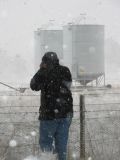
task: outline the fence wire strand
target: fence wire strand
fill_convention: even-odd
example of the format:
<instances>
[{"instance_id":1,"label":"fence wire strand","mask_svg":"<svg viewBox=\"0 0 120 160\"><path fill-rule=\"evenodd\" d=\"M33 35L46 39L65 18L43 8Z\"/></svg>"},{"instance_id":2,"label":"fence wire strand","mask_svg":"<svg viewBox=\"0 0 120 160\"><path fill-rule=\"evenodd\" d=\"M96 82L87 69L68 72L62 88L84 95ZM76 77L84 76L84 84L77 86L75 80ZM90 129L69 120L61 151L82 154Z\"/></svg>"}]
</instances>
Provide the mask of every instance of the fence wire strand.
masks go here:
<instances>
[{"instance_id":1,"label":"fence wire strand","mask_svg":"<svg viewBox=\"0 0 120 160\"><path fill-rule=\"evenodd\" d=\"M86 157L92 157L92 160L119 160L120 154L120 104L119 100L120 98L120 94L119 90L112 91L106 90L105 91L101 91L94 93L84 93L85 99L85 143ZM39 150L39 143L38 145L39 138L38 127L39 129L38 113L39 115L38 108L39 110L40 95L38 94L34 95L30 94L14 94L13 92L8 94L0 94L0 138L2 138L0 145L0 158L6 159L4 158L9 156L9 160L13 160L14 159L10 153L12 149L9 145L9 143L12 139L16 140L18 144L15 148L15 153L17 158L17 152L18 152L17 148L21 148L20 151L23 152L23 147L26 153L29 152L29 146L35 153L35 150ZM80 120L79 114L80 116L79 105L79 98L81 91L73 92L74 104L74 115L72 123L70 130L69 137L68 149L71 151L69 153L71 156L75 153L78 158L80 154ZM36 132L35 136L31 135ZM26 112L26 108L28 109ZM21 156L25 155L25 153ZM24 142L26 143L21 143Z\"/></svg>"}]
</instances>

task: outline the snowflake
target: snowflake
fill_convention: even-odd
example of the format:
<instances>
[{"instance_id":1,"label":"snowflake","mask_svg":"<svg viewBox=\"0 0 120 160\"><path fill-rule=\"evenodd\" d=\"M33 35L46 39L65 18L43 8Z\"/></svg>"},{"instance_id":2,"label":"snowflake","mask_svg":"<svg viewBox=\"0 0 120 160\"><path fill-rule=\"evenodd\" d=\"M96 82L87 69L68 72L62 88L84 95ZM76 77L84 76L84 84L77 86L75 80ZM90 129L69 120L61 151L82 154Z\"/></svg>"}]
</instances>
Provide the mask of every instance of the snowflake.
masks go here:
<instances>
[{"instance_id":1,"label":"snowflake","mask_svg":"<svg viewBox=\"0 0 120 160\"><path fill-rule=\"evenodd\" d=\"M66 49L67 47L68 46L64 44L63 47L63 49Z\"/></svg>"},{"instance_id":2,"label":"snowflake","mask_svg":"<svg viewBox=\"0 0 120 160\"><path fill-rule=\"evenodd\" d=\"M9 145L11 147L15 147L17 144L18 143L14 140L10 140Z\"/></svg>"},{"instance_id":3,"label":"snowflake","mask_svg":"<svg viewBox=\"0 0 120 160\"><path fill-rule=\"evenodd\" d=\"M55 109L54 112L57 113L59 112L58 109Z\"/></svg>"},{"instance_id":4,"label":"snowflake","mask_svg":"<svg viewBox=\"0 0 120 160\"><path fill-rule=\"evenodd\" d=\"M72 155L73 158L76 158L76 154L74 152Z\"/></svg>"},{"instance_id":5,"label":"snowflake","mask_svg":"<svg viewBox=\"0 0 120 160\"><path fill-rule=\"evenodd\" d=\"M31 134L32 136L36 136L36 132L34 131L32 131Z\"/></svg>"},{"instance_id":6,"label":"snowflake","mask_svg":"<svg viewBox=\"0 0 120 160\"><path fill-rule=\"evenodd\" d=\"M67 100L68 101L70 101L69 97Z\"/></svg>"},{"instance_id":7,"label":"snowflake","mask_svg":"<svg viewBox=\"0 0 120 160\"><path fill-rule=\"evenodd\" d=\"M58 102L60 102L60 99L58 98L55 100Z\"/></svg>"},{"instance_id":8,"label":"snowflake","mask_svg":"<svg viewBox=\"0 0 120 160\"><path fill-rule=\"evenodd\" d=\"M38 158L32 155L29 156L23 159L24 160L40 160Z\"/></svg>"},{"instance_id":9,"label":"snowflake","mask_svg":"<svg viewBox=\"0 0 120 160\"><path fill-rule=\"evenodd\" d=\"M48 137L53 138L52 134L51 136L51 131L48 135Z\"/></svg>"},{"instance_id":10,"label":"snowflake","mask_svg":"<svg viewBox=\"0 0 120 160\"><path fill-rule=\"evenodd\" d=\"M111 115L115 115L116 112L115 111L111 111L110 114Z\"/></svg>"},{"instance_id":11,"label":"snowflake","mask_svg":"<svg viewBox=\"0 0 120 160\"><path fill-rule=\"evenodd\" d=\"M92 157L89 157L88 160L92 160Z\"/></svg>"},{"instance_id":12,"label":"snowflake","mask_svg":"<svg viewBox=\"0 0 120 160\"><path fill-rule=\"evenodd\" d=\"M31 138L28 136L23 137L28 140L29 139Z\"/></svg>"},{"instance_id":13,"label":"snowflake","mask_svg":"<svg viewBox=\"0 0 120 160\"><path fill-rule=\"evenodd\" d=\"M48 45L45 45L45 49L48 49Z\"/></svg>"}]
</instances>

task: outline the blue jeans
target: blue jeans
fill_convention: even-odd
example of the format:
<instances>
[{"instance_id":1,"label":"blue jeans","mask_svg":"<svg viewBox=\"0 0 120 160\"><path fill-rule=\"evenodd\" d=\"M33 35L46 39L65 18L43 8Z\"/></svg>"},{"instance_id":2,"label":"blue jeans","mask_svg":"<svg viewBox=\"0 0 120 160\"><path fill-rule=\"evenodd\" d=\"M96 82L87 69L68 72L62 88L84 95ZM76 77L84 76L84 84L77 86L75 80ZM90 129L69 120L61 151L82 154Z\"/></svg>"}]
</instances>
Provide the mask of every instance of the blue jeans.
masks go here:
<instances>
[{"instance_id":1,"label":"blue jeans","mask_svg":"<svg viewBox=\"0 0 120 160\"><path fill-rule=\"evenodd\" d=\"M44 120L40 121L40 136L39 143L42 151L55 151L58 155L58 159L61 160L66 160L67 146L68 136L69 132L69 128L72 120L72 116L68 116L70 117L65 118L50 120Z\"/></svg>"}]
</instances>

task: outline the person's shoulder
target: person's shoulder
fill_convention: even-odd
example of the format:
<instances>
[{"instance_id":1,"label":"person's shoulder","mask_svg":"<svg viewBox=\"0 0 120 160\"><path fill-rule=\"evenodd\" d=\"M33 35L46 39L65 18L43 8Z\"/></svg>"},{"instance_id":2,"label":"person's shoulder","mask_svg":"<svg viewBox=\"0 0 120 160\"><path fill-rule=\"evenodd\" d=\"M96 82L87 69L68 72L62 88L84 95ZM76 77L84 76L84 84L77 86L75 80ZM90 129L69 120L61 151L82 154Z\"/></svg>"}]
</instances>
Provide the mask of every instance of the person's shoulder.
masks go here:
<instances>
[{"instance_id":1,"label":"person's shoulder","mask_svg":"<svg viewBox=\"0 0 120 160\"><path fill-rule=\"evenodd\" d=\"M60 68L61 71L61 75L63 79L67 81L71 81L72 80L72 76L70 71L68 67L66 66L60 65L61 70Z\"/></svg>"},{"instance_id":2,"label":"person's shoulder","mask_svg":"<svg viewBox=\"0 0 120 160\"><path fill-rule=\"evenodd\" d=\"M63 71L70 72L69 68L66 66L60 65L60 69Z\"/></svg>"}]
</instances>

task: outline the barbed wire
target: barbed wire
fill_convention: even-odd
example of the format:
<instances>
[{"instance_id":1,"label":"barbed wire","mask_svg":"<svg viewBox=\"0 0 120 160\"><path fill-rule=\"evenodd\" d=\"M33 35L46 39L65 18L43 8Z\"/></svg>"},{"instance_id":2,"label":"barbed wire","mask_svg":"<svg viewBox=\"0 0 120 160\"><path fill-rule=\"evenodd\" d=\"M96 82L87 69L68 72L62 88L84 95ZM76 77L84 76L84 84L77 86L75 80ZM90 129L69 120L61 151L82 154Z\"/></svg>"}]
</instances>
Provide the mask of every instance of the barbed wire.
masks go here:
<instances>
[{"instance_id":1,"label":"barbed wire","mask_svg":"<svg viewBox=\"0 0 120 160\"><path fill-rule=\"evenodd\" d=\"M88 120L99 120L99 121L107 119L108 120L114 118L120 118L120 116L115 114L116 115L108 115L110 114L101 115L95 116L97 115L92 115L90 118L89 115L91 113L95 113L97 112L101 114L101 113L112 112L116 112L114 113L120 112L120 109L116 107L115 109L115 107L112 109L97 109L90 110L91 108L84 111L86 115L85 120L86 118L86 123L90 121ZM7 108L9 109L10 107L10 110L2 111L1 110L0 115L10 115L16 114L16 115L20 114L24 116L25 116L28 114L36 115L36 116L40 113L37 111L22 111L24 110L18 111L14 111L11 109L20 107L24 108L28 107L33 108L37 108L41 106L37 105L32 105L22 106L25 104L22 104L18 106L17 105L11 106L13 105L6 106L8 105L3 106L0 106L0 109ZM95 156L94 149L92 144L95 143L97 148L99 142L99 144L103 144L105 142L114 142L116 143L120 141L119 137L115 137L107 138L108 137L98 138L98 137L94 139L90 134L92 133L89 133L89 137L84 141L87 142L91 143L92 154L93 154L95 158ZM34 117L35 121L29 120L29 122L25 120L25 117L24 117L20 119L23 121L15 122L14 123L13 118L9 121L11 122L0 122L0 125L5 124L5 125L8 124L18 125L19 126L25 124L24 126L26 127L29 126L33 128L34 128L37 126L34 124L39 122L36 117ZM98 103L100 104L94 103L86 103L85 106L97 106L118 105L119 107L120 103L120 102L110 102L108 103ZM73 124L77 124L78 122L78 126L80 124L79 119L80 121L79 117L73 117L73 121L72 122ZM24 144L24 143L17 146L15 146L19 148L22 147L28 147L33 146L33 142L32 144ZM4 155L6 155L8 150L8 146L7 145L5 146L0 146L0 148L6 148L6 151ZM87 95L105 95L102 93L103 94L98 94L94 93L96 94L84 94L87 98ZM0 136L10 136L4 133L0 133ZM81 105L77 104L74 104L74 107L78 107ZM80 113L80 111L74 110L74 113ZM39 146L39 144L34 144L34 146ZM23 96L32 96L30 95L22 95ZM115 96L119 94L117 93L113 94L115 95ZM39 96L41 95L31 95L33 96ZM14 134L14 136L18 136L20 135ZM87 129L87 134L89 131L87 127ZM114 125L114 122L111 123ZM109 93L105 93L106 95ZM13 95L11 96L17 96L15 95ZM21 95L17 95L18 96L22 96ZM77 95L80 96L80 94ZM0 99L2 96L1 94L1 96ZM104 151L103 148L102 150ZM5 94L4 96L6 96ZM11 137L10 139L12 139ZM22 98L21 99L22 101ZM78 100L79 102L79 99ZM29 124L26 124L27 123ZM98 148L99 150L99 147Z\"/></svg>"},{"instance_id":2,"label":"barbed wire","mask_svg":"<svg viewBox=\"0 0 120 160\"><path fill-rule=\"evenodd\" d=\"M22 108L27 107L32 107L30 108L35 107L40 107L40 105L32 105L34 106L26 105L25 106L19 105L20 106L14 105L16 106L11 105L7 106L9 105L3 105L5 106L1 105L0 108L4 108L9 107L13 108L18 107L24 107ZM85 105L101 105L99 106L104 105L120 105L120 102L116 102L118 103L98 103L100 104L96 103L87 103L89 104L86 103ZM80 105L78 104L73 104L73 107L78 106Z\"/></svg>"},{"instance_id":3,"label":"barbed wire","mask_svg":"<svg viewBox=\"0 0 120 160\"><path fill-rule=\"evenodd\" d=\"M95 96L103 95L101 96L106 95L120 95L120 92L106 92L108 93L100 91L102 92L100 93L99 94L97 90L97 93L83 93L79 91L79 95L92 96L96 95ZM76 94L76 90L74 94L75 96ZM86 91L84 92L88 92L90 91ZM93 90L92 92L94 92Z\"/></svg>"},{"instance_id":4,"label":"barbed wire","mask_svg":"<svg viewBox=\"0 0 120 160\"><path fill-rule=\"evenodd\" d=\"M120 95L120 92L113 93L111 92L103 93L105 92L99 93L81 93L83 92L79 93L79 95L93 96L93 95L97 96L98 95L105 95L107 94L110 95L108 94L113 95ZM9 95L6 94L0 95L0 97L6 96L11 97L15 97L13 96L17 97L21 97L19 96L24 97L32 97L36 96L37 97L41 95L39 94L40 95L28 94L24 94L20 93L22 94L13 94L15 95L7 94ZM75 94L72 95L76 95L76 91Z\"/></svg>"},{"instance_id":5,"label":"barbed wire","mask_svg":"<svg viewBox=\"0 0 120 160\"><path fill-rule=\"evenodd\" d=\"M10 108L16 108L20 107L25 108L26 107L35 108L36 106L36 108L41 106L39 105L34 106L26 105L25 106L19 105L21 106L14 105L16 106L10 105L12 106L8 105L10 106L0 106L0 108L5 108L10 107L8 108L12 107Z\"/></svg>"},{"instance_id":6,"label":"barbed wire","mask_svg":"<svg viewBox=\"0 0 120 160\"><path fill-rule=\"evenodd\" d=\"M0 114L25 114L23 113L28 114L39 114L39 112L31 112L27 111L29 112L25 112L19 111L21 112L0 112Z\"/></svg>"},{"instance_id":7,"label":"barbed wire","mask_svg":"<svg viewBox=\"0 0 120 160\"><path fill-rule=\"evenodd\" d=\"M120 112L120 110L116 109L117 110L113 109L115 110L110 109L112 110L91 110L83 111L87 113L88 112L118 112L116 111Z\"/></svg>"},{"instance_id":8,"label":"barbed wire","mask_svg":"<svg viewBox=\"0 0 120 160\"><path fill-rule=\"evenodd\" d=\"M85 96L89 95L87 96L93 95L91 96L96 95L106 95L104 94L108 95L106 94L110 95L108 94L113 95L120 95L120 92L114 92L114 90L110 92L109 92L106 90L91 90L93 91L86 90L88 91L81 90L83 91L79 90L75 90L73 91L72 89L72 94L74 95L78 94L76 95L87 95ZM15 95L14 91L11 95L11 93L8 94L7 92L3 94L0 94L0 97L6 96L10 97L9 96L11 97L14 96L18 97L16 96L21 96L21 97L25 96L25 97L29 96L32 97L36 96L36 97L41 95L40 91L38 94L31 93L33 94L21 93L16 93ZM78 91L80 93L75 93ZM100 92L102 93L97 93L99 92ZM93 93L91 93L92 91ZM95 91L96 93L94 93Z\"/></svg>"},{"instance_id":9,"label":"barbed wire","mask_svg":"<svg viewBox=\"0 0 120 160\"><path fill-rule=\"evenodd\" d=\"M85 104L86 105L120 105L120 102L116 102L118 103L101 103L97 104L97 103Z\"/></svg>"},{"instance_id":10,"label":"barbed wire","mask_svg":"<svg viewBox=\"0 0 120 160\"><path fill-rule=\"evenodd\" d=\"M27 122L29 125L33 125L33 123L39 123L39 120L36 121L29 121L28 123L26 120L25 122L23 121L22 123L20 120L19 122L10 122L10 121L6 122L4 121L4 122L0 122L0 124L4 124L4 123L9 125L9 124L13 124L13 125L21 125L21 124L25 126L29 126L27 125ZM34 125L35 125L35 124Z\"/></svg>"},{"instance_id":11,"label":"barbed wire","mask_svg":"<svg viewBox=\"0 0 120 160\"><path fill-rule=\"evenodd\" d=\"M8 111L10 112L0 112L0 114L25 114L23 113L28 114L39 114L39 111L26 111L22 112L24 111L14 112ZM107 110L86 110L81 112L85 112L88 113L91 112L120 112L120 109L115 109L111 110L113 109L109 109ZM74 111L74 113L79 113L82 111Z\"/></svg>"},{"instance_id":12,"label":"barbed wire","mask_svg":"<svg viewBox=\"0 0 120 160\"><path fill-rule=\"evenodd\" d=\"M40 95L36 95L32 94L31 95L23 94L17 94L13 95L9 94L10 95L4 94L2 95L0 95L0 97L8 96L9 97L32 97L37 96L35 97L39 96L40 98Z\"/></svg>"}]
</instances>

